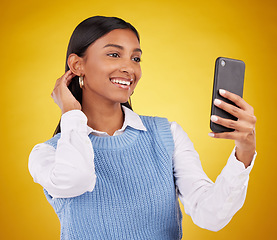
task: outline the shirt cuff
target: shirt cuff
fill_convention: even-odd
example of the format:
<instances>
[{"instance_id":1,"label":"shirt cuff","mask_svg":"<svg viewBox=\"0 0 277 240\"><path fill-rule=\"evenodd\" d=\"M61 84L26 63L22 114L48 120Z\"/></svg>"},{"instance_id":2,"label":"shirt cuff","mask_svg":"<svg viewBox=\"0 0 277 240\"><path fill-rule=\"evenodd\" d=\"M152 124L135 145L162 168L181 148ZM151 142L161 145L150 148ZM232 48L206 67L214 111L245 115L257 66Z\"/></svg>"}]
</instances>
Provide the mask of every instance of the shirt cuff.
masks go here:
<instances>
[{"instance_id":1,"label":"shirt cuff","mask_svg":"<svg viewBox=\"0 0 277 240\"><path fill-rule=\"evenodd\" d=\"M61 118L61 134L71 132L72 130L76 130L79 132L83 132L87 133L87 118L85 114L82 111L78 110L72 110L63 114Z\"/></svg>"},{"instance_id":2,"label":"shirt cuff","mask_svg":"<svg viewBox=\"0 0 277 240\"><path fill-rule=\"evenodd\" d=\"M251 171L253 167L255 159L257 154L255 150L255 153L251 162L249 166L246 169L244 163L238 160L235 155L235 148L234 148L228 160L227 166L229 164L231 165L239 171L243 171L248 173L248 175Z\"/></svg>"},{"instance_id":3,"label":"shirt cuff","mask_svg":"<svg viewBox=\"0 0 277 240\"><path fill-rule=\"evenodd\" d=\"M246 184L249 178L249 175L254 165L255 159L257 154L255 151L255 153L252 160L250 165L249 165L246 169L244 164L236 158L235 153L235 148L234 148L230 156L226 165L222 171L222 175L223 175L225 179L228 179L228 182L232 183L232 186L240 186Z\"/></svg>"}]
</instances>

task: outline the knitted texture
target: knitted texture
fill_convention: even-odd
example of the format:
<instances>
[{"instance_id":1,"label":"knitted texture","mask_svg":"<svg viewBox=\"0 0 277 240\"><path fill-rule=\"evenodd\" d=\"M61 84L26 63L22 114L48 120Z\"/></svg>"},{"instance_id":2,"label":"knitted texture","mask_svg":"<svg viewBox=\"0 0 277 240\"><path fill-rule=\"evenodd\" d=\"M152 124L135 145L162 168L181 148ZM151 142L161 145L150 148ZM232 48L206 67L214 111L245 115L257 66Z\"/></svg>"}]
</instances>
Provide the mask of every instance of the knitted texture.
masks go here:
<instances>
[{"instance_id":1,"label":"knitted texture","mask_svg":"<svg viewBox=\"0 0 277 240\"><path fill-rule=\"evenodd\" d=\"M55 210L60 220L61 226L61 239L120 239L129 239L173 240L181 239L182 235L181 223L182 217L176 193L173 174L172 163L174 144L167 119L161 118L140 116L148 131L137 130L128 126L122 135L107 137L99 137L89 134L95 154L95 170L97 178L94 190L73 198L64 198L54 199L45 191L46 197ZM56 148L60 133L46 142Z\"/></svg>"}]
</instances>

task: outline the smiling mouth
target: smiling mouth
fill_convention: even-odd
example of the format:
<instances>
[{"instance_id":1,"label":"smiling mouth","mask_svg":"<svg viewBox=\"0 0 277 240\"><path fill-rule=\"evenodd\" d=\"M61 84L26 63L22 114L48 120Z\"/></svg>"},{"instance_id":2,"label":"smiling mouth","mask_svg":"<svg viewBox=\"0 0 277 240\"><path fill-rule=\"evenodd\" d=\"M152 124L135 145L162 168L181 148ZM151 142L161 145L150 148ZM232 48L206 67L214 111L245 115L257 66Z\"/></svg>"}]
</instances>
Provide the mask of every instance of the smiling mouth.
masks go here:
<instances>
[{"instance_id":1,"label":"smiling mouth","mask_svg":"<svg viewBox=\"0 0 277 240\"><path fill-rule=\"evenodd\" d=\"M133 79L128 80L130 79L116 78L110 78L110 81L117 86L121 88L128 89L129 89L129 88L133 81Z\"/></svg>"}]
</instances>

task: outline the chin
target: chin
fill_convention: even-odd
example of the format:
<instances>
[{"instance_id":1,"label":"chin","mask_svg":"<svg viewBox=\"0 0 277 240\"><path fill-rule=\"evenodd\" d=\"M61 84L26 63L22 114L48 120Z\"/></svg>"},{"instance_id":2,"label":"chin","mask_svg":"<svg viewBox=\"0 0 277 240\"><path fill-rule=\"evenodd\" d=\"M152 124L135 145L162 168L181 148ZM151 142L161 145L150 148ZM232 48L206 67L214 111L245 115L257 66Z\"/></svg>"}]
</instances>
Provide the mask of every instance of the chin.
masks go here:
<instances>
[{"instance_id":1,"label":"chin","mask_svg":"<svg viewBox=\"0 0 277 240\"><path fill-rule=\"evenodd\" d=\"M128 102L129 98L128 99L120 101L120 105L121 104Z\"/></svg>"},{"instance_id":2,"label":"chin","mask_svg":"<svg viewBox=\"0 0 277 240\"><path fill-rule=\"evenodd\" d=\"M124 103L128 102L130 96L129 95L125 97L121 97L117 98L115 102Z\"/></svg>"}]
</instances>

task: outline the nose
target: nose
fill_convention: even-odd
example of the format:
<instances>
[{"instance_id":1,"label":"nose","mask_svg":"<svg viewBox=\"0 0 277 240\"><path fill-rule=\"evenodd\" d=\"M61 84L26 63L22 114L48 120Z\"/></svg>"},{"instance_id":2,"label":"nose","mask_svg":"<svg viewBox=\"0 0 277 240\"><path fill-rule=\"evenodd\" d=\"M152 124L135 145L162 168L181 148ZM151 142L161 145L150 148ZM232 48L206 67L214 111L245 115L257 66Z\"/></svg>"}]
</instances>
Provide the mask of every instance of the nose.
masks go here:
<instances>
[{"instance_id":1,"label":"nose","mask_svg":"<svg viewBox=\"0 0 277 240\"><path fill-rule=\"evenodd\" d=\"M134 67L132 65L133 63L127 60L125 61L123 61L120 67L120 71L123 73L125 73L129 75L133 76L135 72Z\"/></svg>"}]
</instances>

